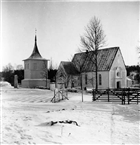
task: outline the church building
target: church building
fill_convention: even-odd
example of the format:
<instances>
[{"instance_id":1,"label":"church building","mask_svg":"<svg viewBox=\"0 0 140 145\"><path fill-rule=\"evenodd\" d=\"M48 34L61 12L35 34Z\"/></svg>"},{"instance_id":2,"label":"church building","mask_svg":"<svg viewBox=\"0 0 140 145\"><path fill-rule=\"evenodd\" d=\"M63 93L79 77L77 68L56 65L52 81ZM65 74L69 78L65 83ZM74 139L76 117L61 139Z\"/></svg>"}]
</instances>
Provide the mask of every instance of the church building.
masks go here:
<instances>
[{"instance_id":1,"label":"church building","mask_svg":"<svg viewBox=\"0 0 140 145\"><path fill-rule=\"evenodd\" d=\"M66 62L62 61L59 66L56 76L56 80L58 84L63 85L70 87L81 87L81 83L84 88L95 88L96 86L95 66L95 52L93 51L85 51L87 52L77 53L75 54L71 62ZM127 80L126 82L127 76L126 69L124 60L121 51L119 47L113 47L109 48L99 49L97 55L97 59L98 73L97 77L98 83L98 87L99 89L116 88L126 88L127 86Z\"/></svg>"},{"instance_id":2,"label":"church building","mask_svg":"<svg viewBox=\"0 0 140 145\"><path fill-rule=\"evenodd\" d=\"M24 80L22 80L22 87L27 88L31 88L44 87L49 88L50 84L49 86L50 81L48 79L48 60L44 58L42 58L41 54L39 52L37 45L37 37L35 34L35 42L33 51L30 57L22 61L24 61Z\"/></svg>"}]
</instances>

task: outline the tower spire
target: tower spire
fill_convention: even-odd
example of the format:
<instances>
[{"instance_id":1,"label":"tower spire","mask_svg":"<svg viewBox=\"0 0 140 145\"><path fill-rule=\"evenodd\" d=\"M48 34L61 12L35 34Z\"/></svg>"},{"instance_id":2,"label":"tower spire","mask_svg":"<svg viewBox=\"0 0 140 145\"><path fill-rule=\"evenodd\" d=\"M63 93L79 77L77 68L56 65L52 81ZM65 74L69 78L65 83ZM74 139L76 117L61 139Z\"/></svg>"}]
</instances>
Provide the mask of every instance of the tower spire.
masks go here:
<instances>
[{"instance_id":1,"label":"tower spire","mask_svg":"<svg viewBox=\"0 0 140 145\"><path fill-rule=\"evenodd\" d=\"M36 32L37 34L37 29L35 27L35 44L37 40Z\"/></svg>"},{"instance_id":2,"label":"tower spire","mask_svg":"<svg viewBox=\"0 0 140 145\"><path fill-rule=\"evenodd\" d=\"M35 30L35 36L37 32L37 31L36 27Z\"/></svg>"},{"instance_id":3,"label":"tower spire","mask_svg":"<svg viewBox=\"0 0 140 145\"><path fill-rule=\"evenodd\" d=\"M37 30L35 28L35 42L33 51L30 57L28 58L42 58L42 57L39 52L37 45L37 38L36 34Z\"/></svg>"}]
</instances>

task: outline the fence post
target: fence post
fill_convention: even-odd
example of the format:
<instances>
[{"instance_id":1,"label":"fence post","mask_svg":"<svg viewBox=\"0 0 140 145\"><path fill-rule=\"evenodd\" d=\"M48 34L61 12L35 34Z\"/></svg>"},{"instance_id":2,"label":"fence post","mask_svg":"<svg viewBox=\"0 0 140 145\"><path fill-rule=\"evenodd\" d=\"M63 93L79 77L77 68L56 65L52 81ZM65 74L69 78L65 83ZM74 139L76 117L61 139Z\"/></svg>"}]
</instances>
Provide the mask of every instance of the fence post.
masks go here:
<instances>
[{"instance_id":1,"label":"fence post","mask_svg":"<svg viewBox=\"0 0 140 145\"><path fill-rule=\"evenodd\" d=\"M122 93L122 105L125 105L125 90L123 88Z\"/></svg>"},{"instance_id":2,"label":"fence post","mask_svg":"<svg viewBox=\"0 0 140 145\"><path fill-rule=\"evenodd\" d=\"M137 105L139 102L139 96L138 98L139 94L137 91Z\"/></svg>"},{"instance_id":3,"label":"fence post","mask_svg":"<svg viewBox=\"0 0 140 145\"><path fill-rule=\"evenodd\" d=\"M54 91L54 104L55 102L55 89Z\"/></svg>"},{"instance_id":4,"label":"fence post","mask_svg":"<svg viewBox=\"0 0 140 145\"><path fill-rule=\"evenodd\" d=\"M129 101L129 88L127 88L127 94L128 106L130 104Z\"/></svg>"},{"instance_id":5,"label":"fence post","mask_svg":"<svg viewBox=\"0 0 140 145\"><path fill-rule=\"evenodd\" d=\"M124 103L124 97L122 93L122 106Z\"/></svg>"},{"instance_id":6,"label":"fence post","mask_svg":"<svg viewBox=\"0 0 140 145\"><path fill-rule=\"evenodd\" d=\"M95 91L94 88L92 92L93 98L92 100L95 101Z\"/></svg>"},{"instance_id":7,"label":"fence post","mask_svg":"<svg viewBox=\"0 0 140 145\"><path fill-rule=\"evenodd\" d=\"M63 101L64 90L62 90L62 99Z\"/></svg>"},{"instance_id":8,"label":"fence post","mask_svg":"<svg viewBox=\"0 0 140 145\"><path fill-rule=\"evenodd\" d=\"M125 104L125 92L124 94L124 106Z\"/></svg>"},{"instance_id":9,"label":"fence post","mask_svg":"<svg viewBox=\"0 0 140 145\"><path fill-rule=\"evenodd\" d=\"M128 104L130 104L130 88L128 88Z\"/></svg>"},{"instance_id":10,"label":"fence post","mask_svg":"<svg viewBox=\"0 0 140 145\"><path fill-rule=\"evenodd\" d=\"M109 87L107 90L108 98L108 103L110 101L109 94Z\"/></svg>"},{"instance_id":11,"label":"fence post","mask_svg":"<svg viewBox=\"0 0 140 145\"><path fill-rule=\"evenodd\" d=\"M121 94L122 96L122 105L124 105L124 90L123 89Z\"/></svg>"},{"instance_id":12,"label":"fence post","mask_svg":"<svg viewBox=\"0 0 140 145\"><path fill-rule=\"evenodd\" d=\"M60 100L61 95L60 97L61 94L62 96L61 91L62 90L59 90L58 93L58 98L57 102L61 101Z\"/></svg>"},{"instance_id":13,"label":"fence post","mask_svg":"<svg viewBox=\"0 0 140 145\"><path fill-rule=\"evenodd\" d=\"M68 90L66 88L66 96L68 99Z\"/></svg>"}]
</instances>

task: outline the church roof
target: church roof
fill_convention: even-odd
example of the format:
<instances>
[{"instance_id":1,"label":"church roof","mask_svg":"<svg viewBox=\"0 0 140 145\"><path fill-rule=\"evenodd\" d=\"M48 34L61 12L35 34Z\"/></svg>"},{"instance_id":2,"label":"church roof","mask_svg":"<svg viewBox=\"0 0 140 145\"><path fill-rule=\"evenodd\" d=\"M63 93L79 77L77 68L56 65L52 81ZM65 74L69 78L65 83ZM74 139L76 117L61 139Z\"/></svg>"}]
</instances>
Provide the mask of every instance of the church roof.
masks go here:
<instances>
[{"instance_id":1,"label":"church roof","mask_svg":"<svg viewBox=\"0 0 140 145\"><path fill-rule=\"evenodd\" d=\"M42 57L38 49L37 42L37 38L35 34L35 41L34 48L32 52L32 53L29 58L28 58L24 60L34 59L41 60L39 59L43 60L47 60L43 58Z\"/></svg>"},{"instance_id":2,"label":"church roof","mask_svg":"<svg viewBox=\"0 0 140 145\"><path fill-rule=\"evenodd\" d=\"M98 50L97 53L97 61L98 71L109 71L111 67L117 53L119 49L119 47L110 47L112 48L107 48ZM88 72L95 71L95 63L94 65L95 59L95 55L94 51L90 51L88 52L78 53L74 55L72 62L74 63L78 70L80 70L80 66L81 67L81 71L84 72Z\"/></svg>"},{"instance_id":3,"label":"church roof","mask_svg":"<svg viewBox=\"0 0 140 145\"><path fill-rule=\"evenodd\" d=\"M77 69L73 63L71 62L65 61L61 61L61 63L65 71L68 75L78 75L79 73Z\"/></svg>"}]
</instances>

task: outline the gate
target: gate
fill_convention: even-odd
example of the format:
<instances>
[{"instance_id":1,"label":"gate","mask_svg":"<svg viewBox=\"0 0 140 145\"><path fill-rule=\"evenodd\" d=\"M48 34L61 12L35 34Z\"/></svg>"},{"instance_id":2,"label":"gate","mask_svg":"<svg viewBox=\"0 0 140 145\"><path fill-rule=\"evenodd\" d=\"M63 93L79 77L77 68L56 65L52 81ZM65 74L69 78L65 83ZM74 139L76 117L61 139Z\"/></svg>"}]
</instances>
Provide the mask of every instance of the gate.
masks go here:
<instances>
[{"instance_id":1,"label":"gate","mask_svg":"<svg viewBox=\"0 0 140 145\"><path fill-rule=\"evenodd\" d=\"M137 103L137 105L140 101L140 89L132 89L128 88L125 88L121 89L101 89L95 90L94 88L92 92L93 98L92 100L95 101L97 100L111 102L121 102L121 104L127 104L125 103L129 104L133 102Z\"/></svg>"}]
</instances>

